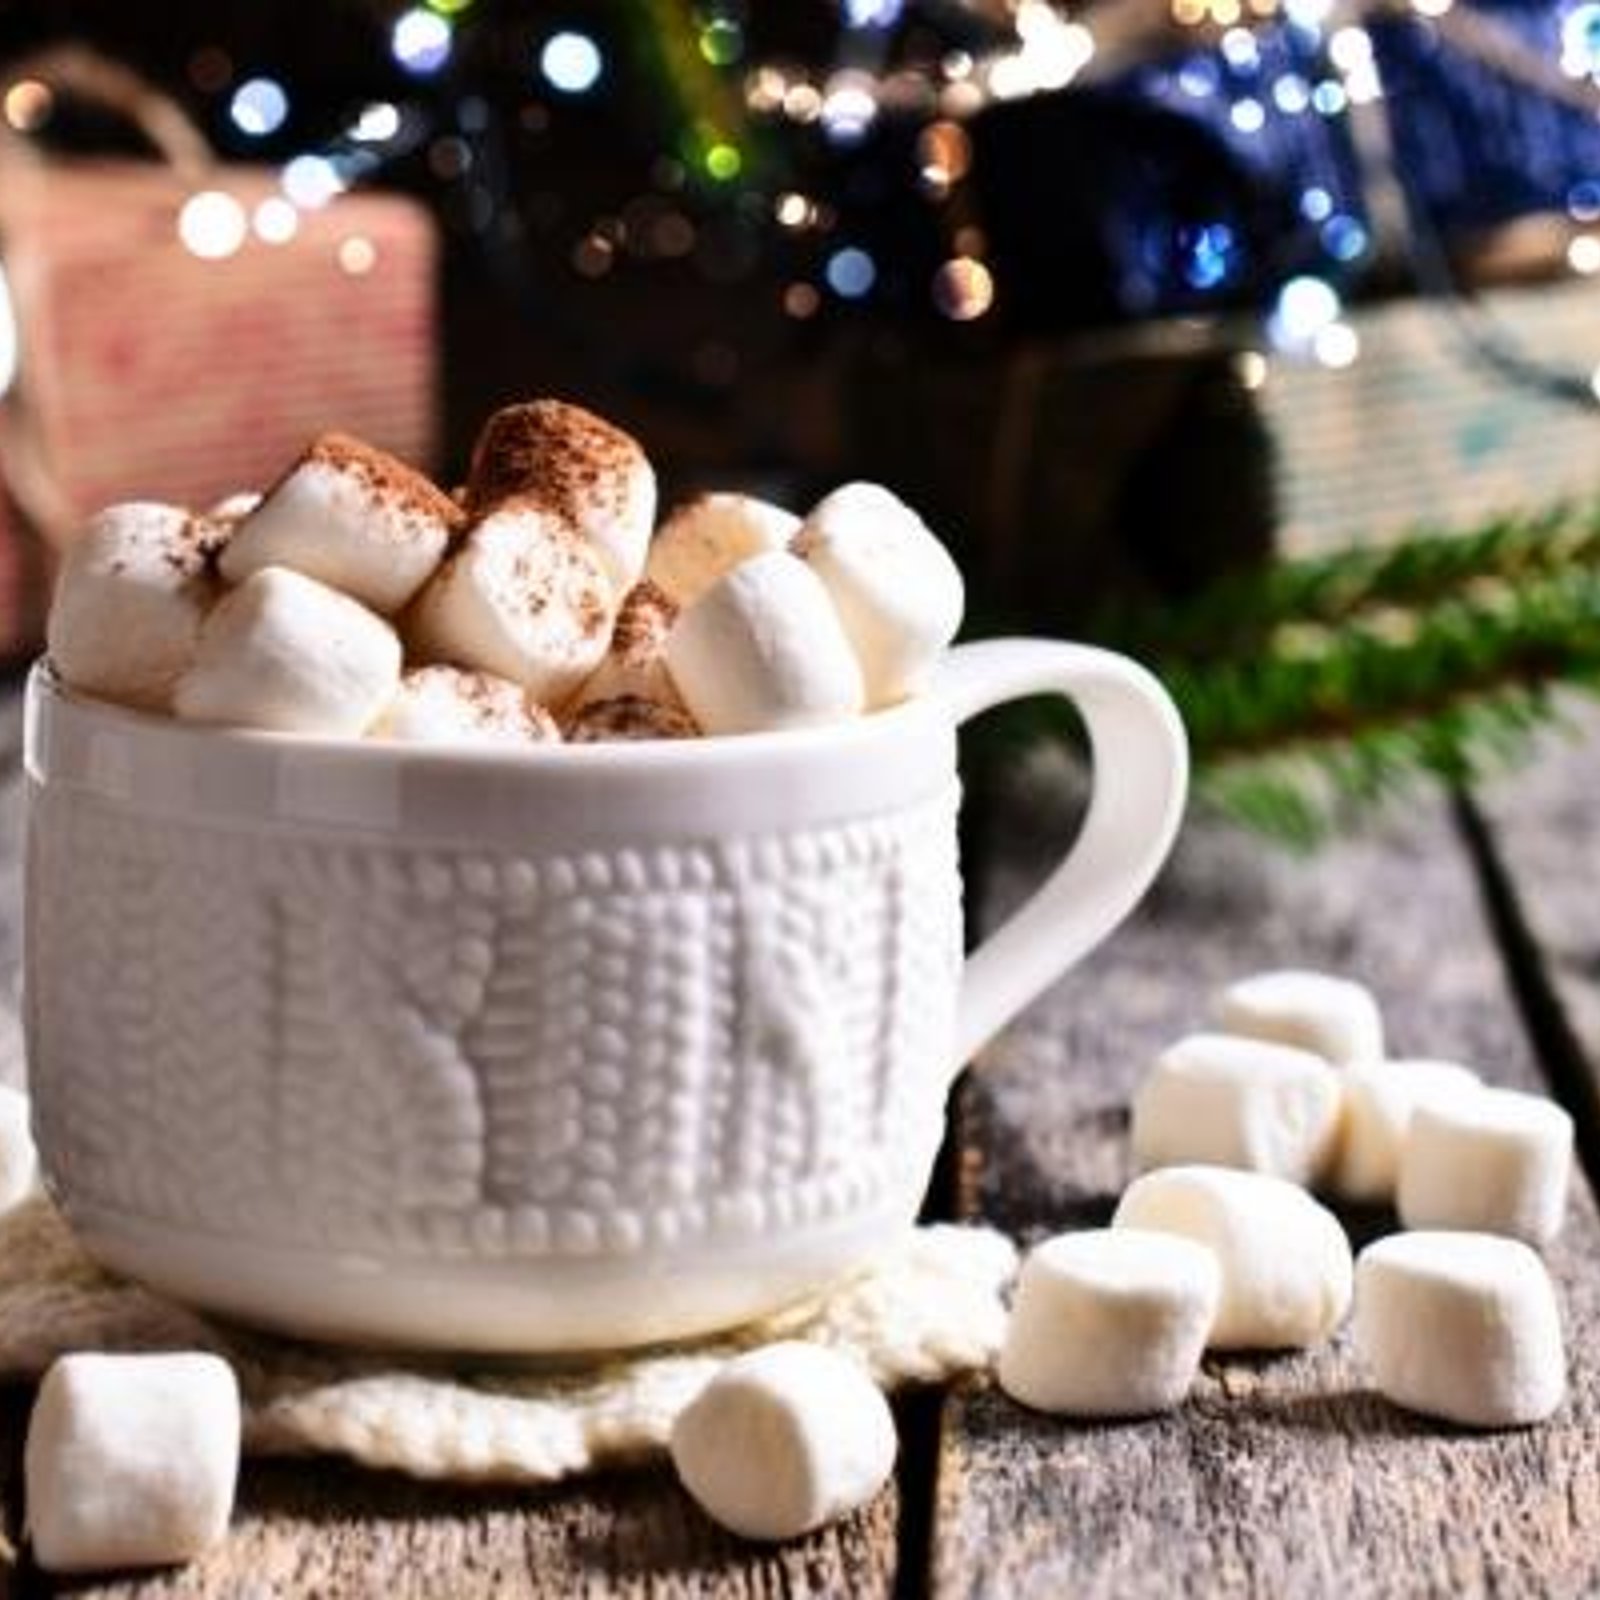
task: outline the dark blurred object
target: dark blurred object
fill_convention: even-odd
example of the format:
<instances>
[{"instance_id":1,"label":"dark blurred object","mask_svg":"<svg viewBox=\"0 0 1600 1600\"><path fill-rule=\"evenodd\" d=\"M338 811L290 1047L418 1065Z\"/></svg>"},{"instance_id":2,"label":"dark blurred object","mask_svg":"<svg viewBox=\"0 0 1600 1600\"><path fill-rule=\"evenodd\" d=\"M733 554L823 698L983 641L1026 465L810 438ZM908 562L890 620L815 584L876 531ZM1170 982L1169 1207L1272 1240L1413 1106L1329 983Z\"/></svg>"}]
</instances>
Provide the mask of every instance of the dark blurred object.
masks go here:
<instances>
[{"instance_id":1,"label":"dark blurred object","mask_svg":"<svg viewBox=\"0 0 1600 1600\"><path fill-rule=\"evenodd\" d=\"M1274 523L1270 440L1228 354L1178 348L1104 357L1043 342L975 362L956 355L931 357L892 338L865 341L847 368L846 468L893 482L953 543L967 573L979 627L1030 627L1056 631L1080 625L1099 610L1107 594L1136 593L1178 600L1220 573L1257 564L1271 552Z\"/></svg>"}]
</instances>

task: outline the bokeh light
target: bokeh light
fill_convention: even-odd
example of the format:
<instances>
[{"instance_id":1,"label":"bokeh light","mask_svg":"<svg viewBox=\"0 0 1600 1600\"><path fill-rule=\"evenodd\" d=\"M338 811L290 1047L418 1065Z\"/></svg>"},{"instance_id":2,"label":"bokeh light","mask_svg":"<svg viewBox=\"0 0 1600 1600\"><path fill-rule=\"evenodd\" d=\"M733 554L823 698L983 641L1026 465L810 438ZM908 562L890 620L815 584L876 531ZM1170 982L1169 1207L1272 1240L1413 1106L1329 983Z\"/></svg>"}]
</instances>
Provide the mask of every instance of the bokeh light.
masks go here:
<instances>
[{"instance_id":1,"label":"bokeh light","mask_svg":"<svg viewBox=\"0 0 1600 1600\"><path fill-rule=\"evenodd\" d=\"M1353 365L1359 355L1359 339L1355 330L1347 323L1333 322L1318 330L1312 341L1313 353L1320 364L1333 369L1343 369Z\"/></svg>"},{"instance_id":2,"label":"bokeh light","mask_svg":"<svg viewBox=\"0 0 1600 1600\"><path fill-rule=\"evenodd\" d=\"M1584 3L1574 7L1561 22L1561 49L1560 62L1562 71L1573 78L1600 81L1600 4Z\"/></svg>"},{"instance_id":3,"label":"bokeh light","mask_svg":"<svg viewBox=\"0 0 1600 1600\"><path fill-rule=\"evenodd\" d=\"M857 299L869 294L877 279L877 266L870 254L858 247L848 246L834 252L827 260L825 274L829 287L842 298Z\"/></svg>"},{"instance_id":4,"label":"bokeh light","mask_svg":"<svg viewBox=\"0 0 1600 1600\"><path fill-rule=\"evenodd\" d=\"M400 130L401 120L398 108L388 101L376 101L365 106L349 131L350 138L362 143L384 143L394 138Z\"/></svg>"},{"instance_id":5,"label":"bokeh light","mask_svg":"<svg viewBox=\"0 0 1600 1600\"><path fill-rule=\"evenodd\" d=\"M541 49L539 61L540 71L553 88L564 94L579 95L586 93L597 84L604 71L603 57L595 41L586 34L572 30L566 30L550 35Z\"/></svg>"},{"instance_id":6,"label":"bokeh light","mask_svg":"<svg viewBox=\"0 0 1600 1600\"><path fill-rule=\"evenodd\" d=\"M708 22L699 35L698 46L702 57L710 64L720 67L735 64L744 54L744 31L737 21L728 17L717 17Z\"/></svg>"},{"instance_id":7,"label":"bokeh light","mask_svg":"<svg viewBox=\"0 0 1600 1600\"><path fill-rule=\"evenodd\" d=\"M994 303L995 289L993 276L983 261L963 255L944 262L933 276L933 296L936 307L946 317L956 321L972 321L984 315Z\"/></svg>"},{"instance_id":8,"label":"bokeh light","mask_svg":"<svg viewBox=\"0 0 1600 1600\"><path fill-rule=\"evenodd\" d=\"M439 72L449 61L452 48L452 31L449 22L431 10L418 7L403 12L395 21L391 31L391 50L396 63L413 76L428 76Z\"/></svg>"},{"instance_id":9,"label":"bokeh light","mask_svg":"<svg viewBox=\"0 0 1600 1600\"><path fill-rule=\"evenodd\" d=\"M32 79L23 79L12 85L6 92L3 103L3 113L6 123L18 132L29 133L36 131L48 120L54 104L54 93L45 83Z\"/></svg>"},{"instance_id":10,"label":"bokeh light","mask_svg":"<svg viewBox=\"0 0 1600 1600\"><path fill-rule=\"evenodd\" d=\"M843 0L844 18L847 26L854 29L869 28L891 28L899 21L904 8L904 0Z\"/></svg>"},{"instance_id":11,"label":"bokeh light","mask_svg":"<svg viewBox=\"0 0 1600 1600\"><path fill-rule=\"evenodd\" d=\"M707 173L718 182L729 182L738 176L743 166L743 159L737 147L724 141L720 141L712 144L705 152L704 163Z\"/></svg>"},{"instance_id":12,"label":"bokeh light","mask_svg":"<svg viewBox=\"0 0 1600 1600\"><path fill-rule=\"evenodd\" d=\"M248 223L244 208L234 197L218 190L196 192L185 202L179 213L177 228L180 240L193 255L208 260L220 260L235 254L247 238Z\"/></svg>"},{"instance_id":13,"label":"bokeh light","mask_svg":"<svg viewBox=\"0 0 1600 1600\"><path fill-rule=\"evenodd\" d=\"M1230 110L1230 119L1234 127L1242 133L1253 134L1260 132L1266 121L1265 109L1260 101L1252 97L1245 97L1235 101Z\"/></svg>"},{"instance_id":14,"label":"bokeh light","mask_svg":"<svg viewBox=\"0 0 1600 1600\"><path fill-rule=\"evenodd\" d=\"M262 200L256 207L252 217L252 228L259 239L270 244L284 244L293 239L299 228L299 213L290 201L279 195Z\"/></svg>"},{"instance_id":15,"label":"bokeh light","mask_svg":"<svg viewBox=\"0 0 1600 1600\"><path fill-rule=\"evenodd\" d=\"M1283 285L1268 320L1269 335L1277 348L1303 353L1322 330L1337 321L1342 311L1342 302L1336 290L1324 280L1313 276L1296 276Z\"/></svg>"},{"instance_id":16,"label":"bokeh light","mask_svg":"<svg viewBox=\"0 0 1600 1600\"><path fill-rule=\"evenodd\" d=\"M1569 241L1566 254L1569 265L1575 273L1586 276L1600 273L1600 239L1593 235L1584 234L1576 236Z\"/></svg>"},{"instance_id":17,"label":"bokeh light","mask_svg":"<svg viewBox=\"0 0 1600 1600\"><path fill-rule=\"evenodd\" d=\"M1235 371L1242 387L1249 391L1259 390L1266 381L1268 374L1268 362L1260 351L1248 350L1239 353L1235 360Z\"/></svg>"},{"instance_id":18,"label":"bokeh light","mask_svg":"<svg viewBox=\"0 0 1600 1600\"><path fill-rule=\"evenodd\" d=\"M332 161L320 155L306 154L294 158L285 165L280 176L281 187L291 201L303 209L317 209L326 205L347 186Z\"/></svg>"},{"instance_id":19,"label":"bokeh light","mask_svg":"<svg viewBox=\"0 0 1600 1600\"><path fill-rule=\"evenodd\" d=\"M282 86L270 77L254 77L239 85L232 96L229 107L229 117L240 132L250 137L265 137L277 131L287 118L289 110L288 96Z\"/></svg>"},{"instance_id":20,"label":"bokeh light","mask_svg":"<svg viewBox=\"0 0 1600 1600\"><path fill-rule=\"evenodd\" d=\"M784 291L781 303L786 314L798 320L808 319L816 314L821 304L821 297L816 288L808 283L798 282L789 284Z\"/></svg>"},{"instance_id":21,"label":"bokeh light","mask_svg":"<svg viewBox=\"0 0 1600 1600\"><path fill-rule=\"evenodd\" d=\"M336 253L340 269L350 276L365 276L373 270L377 260L376 245L364 235L351 235L342 240Z\"/></svg>"},{"instance_id":22,"label":"bokeh light","mask_svg":"<svg viewBox=\"0 0 1600 1600\"><path fill-rule=\"evenodd\" d=\"M820 112L825 134L836 143L851 143L861 139L877 118L878 104L870 77L863 72L845 71L834 75L829 81L821 105Z\"/></svg>"}]
</instances>

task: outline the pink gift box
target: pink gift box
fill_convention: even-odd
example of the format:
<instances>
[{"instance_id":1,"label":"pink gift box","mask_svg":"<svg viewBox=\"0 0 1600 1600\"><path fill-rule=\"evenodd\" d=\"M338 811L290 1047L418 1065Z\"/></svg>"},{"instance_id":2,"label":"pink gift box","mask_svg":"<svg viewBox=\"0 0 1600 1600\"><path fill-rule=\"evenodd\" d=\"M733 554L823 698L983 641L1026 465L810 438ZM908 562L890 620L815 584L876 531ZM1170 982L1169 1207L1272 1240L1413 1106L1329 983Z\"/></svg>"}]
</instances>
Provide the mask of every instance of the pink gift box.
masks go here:
<instances>
[{"instance_id":1,"label":"pink gift box","mask_svg":"<svg viewBox=\"0 0 1600 1600\"><path fill-rule=\"evenodd\" d=\"M153 163L34 166L0 200L0 240L19 325L19 391L52 478L77 517L113 500L142 496L200 506L232 490L265 487L314 433L330 428L348 430L427 469L434 449L435 237L426 210L405 197L348 194L319 210L301 211L293 238L273 245L249 229L238 249L223 259L201 259L180 240L177 222L196 185ZM235 201L245 219L280 193L273 174L259 168L218 168L202 182Z\"/></svg>"},{"instance_id":2,"label":"pink gift box","mask_svg":"<svg viewBox=\"0 0 1600 1600\"><path fill-rule=\"evenodd\" d=\"M269 486L315 433L334 428L353 433L429 470L435 450L436 236L427 210L404 196L346 193L320 209L288 212L274 173L264 168L217 167L196 179L154 162L9 163L0 190L0 253L16 314L19 362L0 437L0 478L12 491L0 513L0 654L17 655L39 640L50 551L25 548L30 540L59 545L92 510L118 500L146 497L202 508L229 492ZM229 196L249 223L267 200L296 223L292 238L271 244L249 225L235 252L204 260L179 238L183 205L203 189ZM47 495L25 492L18 458L27 450L30 483L47 485ZM35 512L31 528L17 509Z\"/></svg>"}]
</instances>

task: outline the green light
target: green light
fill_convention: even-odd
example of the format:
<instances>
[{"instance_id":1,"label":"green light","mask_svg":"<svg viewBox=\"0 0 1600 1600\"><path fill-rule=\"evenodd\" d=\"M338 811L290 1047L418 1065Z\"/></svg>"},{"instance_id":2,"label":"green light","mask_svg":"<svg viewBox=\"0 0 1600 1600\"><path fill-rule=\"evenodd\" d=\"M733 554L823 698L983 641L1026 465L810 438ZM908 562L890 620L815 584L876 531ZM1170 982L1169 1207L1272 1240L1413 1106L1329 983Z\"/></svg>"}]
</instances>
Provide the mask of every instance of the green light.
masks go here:
<instances>
[{"instance_id":1,"label":"green light","mask_svg":"<svg viewBox=\"0 0 1600 1600\"><path fill-rule=\"evenodd\" d=\"M725 18L719 18L709 23L699 34L699 49L705 60L715 66L727 66L739 60L743 53L744 43L742 30L738 22Z\"/></svg>"},{"instance_id":2,"label":"green light","mask_svg":"<svg viewBox=\"0 0 1600 1600\"><path fill-rule=\"evenodd\" d=\"M424 0L428 9L447 18L457 16L470 8L475 0Z\"/></svg>"},{"instance_id":3,"label":"green light","mask_svg":"<svg viewBox=\"0 0 1600 1600\"><path fill-rule=\"evenodd\" d=\"M741 154L737 148L725 142L718 142L707 148L704 157L704 165L710 176L720 182L730 181L740 173L743 163Z\"/></svg>"}]
</instances>

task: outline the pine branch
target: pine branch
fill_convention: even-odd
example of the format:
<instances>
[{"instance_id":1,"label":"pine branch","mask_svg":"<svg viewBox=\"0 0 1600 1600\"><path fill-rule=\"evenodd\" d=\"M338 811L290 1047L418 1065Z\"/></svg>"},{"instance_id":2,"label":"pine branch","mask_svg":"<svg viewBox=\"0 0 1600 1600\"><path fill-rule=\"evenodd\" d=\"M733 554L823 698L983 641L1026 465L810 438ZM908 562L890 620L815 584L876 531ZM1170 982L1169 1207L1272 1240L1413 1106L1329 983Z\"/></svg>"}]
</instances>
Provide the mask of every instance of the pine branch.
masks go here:
<instances>
[{"instance_id":1,"label":"pine branch","mask_svg":"<svg viewBox=\"0 0 1600 1600\"><path fill-rule=\"evenodd\" d=\"M1496 521L1463 536L1418 536L1399 545L1279 564L1264 574L1225 581L1188 603L1111 618L1095 635L1142 657L1167 683L1190 731L1198 797L1249 826L1296 848L1307 848L1430 780L1464 786L1526 758L1538 734L1559 722L1559 688L1600 694L1600 504ZM1076 735L1070 716L1056 703L1038 702L1014 715L999 736L1010 743Z\"/></svg>"},{"instance_id":2,"label":"pine branch","mask_svg":"<svg viewBox=\"0 0 1600 1600\"><path fill-rule=\"evenodd\" d=\"M1514 583L1574 567L1600 568L1600 505L1577 508L1561 506L1527 516L1495 518L1480 529L1456 534L1418 531L1395 545L1339 551L1325 556L1282 562L1262 571L1224 578L1194 598L1173 605L1113 609L1101 618L1095 634L1139 654L1207 659L1249 653L1267 631L1288 624L1337 626L1384 608L1418 609L1451 597L1475 581L1498 579Z\"/></svg>"}]
</instances>

